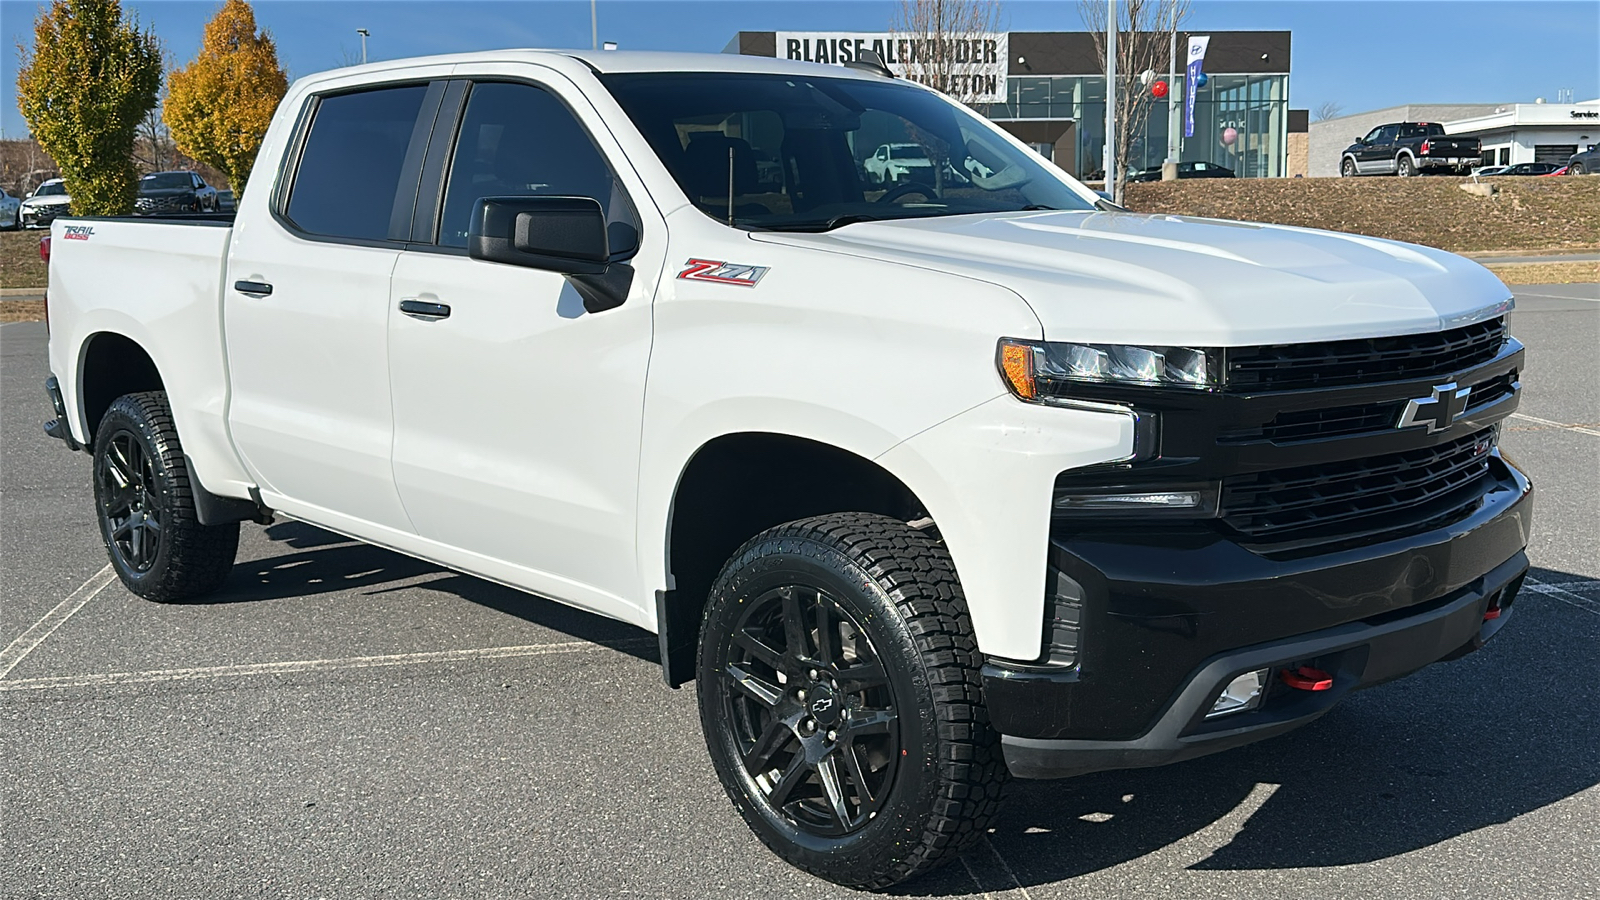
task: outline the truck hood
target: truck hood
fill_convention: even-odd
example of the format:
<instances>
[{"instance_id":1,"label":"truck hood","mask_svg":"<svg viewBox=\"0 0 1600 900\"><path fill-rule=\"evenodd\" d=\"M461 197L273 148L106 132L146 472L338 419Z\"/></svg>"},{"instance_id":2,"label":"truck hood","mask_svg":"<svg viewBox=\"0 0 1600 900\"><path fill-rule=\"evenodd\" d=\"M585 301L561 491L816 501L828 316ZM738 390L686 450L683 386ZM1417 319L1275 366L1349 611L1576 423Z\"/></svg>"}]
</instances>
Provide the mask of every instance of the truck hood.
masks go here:
<instances>
[{"instance_id":1,"label":"truck hood","mask_svg":"<svg viewBox=\"0 0 1600 900\"><path fill-rule=\"evenodd\" d=\"M1510 292L1491 272L1468 260L1436 249L1343 233L1185 217L1126 213L1050 211L957 216L853 224L822 234L754 232L751 239L946 271L1013 289L1034 309L1046 339L1202 346L1291 343L1436 331L1497 315L1509 308Z\"/></svg>"}]
</instances>

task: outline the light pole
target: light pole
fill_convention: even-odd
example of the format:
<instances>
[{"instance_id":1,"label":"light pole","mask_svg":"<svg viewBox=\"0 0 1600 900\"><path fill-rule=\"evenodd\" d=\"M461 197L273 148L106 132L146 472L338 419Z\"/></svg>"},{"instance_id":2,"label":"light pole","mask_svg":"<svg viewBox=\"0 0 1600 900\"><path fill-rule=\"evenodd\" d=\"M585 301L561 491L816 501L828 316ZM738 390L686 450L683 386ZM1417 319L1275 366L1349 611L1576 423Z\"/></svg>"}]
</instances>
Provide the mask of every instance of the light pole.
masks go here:
<instances>
[{"instance_id":1,"label":"light pole","mask_svg":"<svg viewBox=\"0 0 1600 900\"><path fill-rule=\"evenodd\" d=\"M370 33L368 29L364 28L359 28L357 32L361 39L361 63L367 64L367 39Z\"/></svg>"},{"instance_id":2,"label":"light pole","mask_svg":"<svg viewBox=\"0 0 1600 900\"><path fill-rule=\"evenodd\" d=\"M591 50L599 50L597 26L597 11L596 6L597 0L591 0Z\"/></svg>"},{"instance_id":3,"label":"light pole","mask_svg":"<svg viewBox=\"0 0 1600 900\"><path fill-rule=\"evenodd\" d=\"M1113 202L1117 202L1115 190L1116 170L1115 149L1116 145L1117 43L1117 0L1107 0L1108 10L1105 69L1107 74L1106 95L1105 145L1103 150L1105 175L1104 190L1113 197Z\"/></svg>"},{"instance_id":4,"label":"light pole","mask_svg":"<svg viewBox=\"0 0 1600 900\"><path fill-rule=\"evenodd\" d=\"M1166 162L1175 163L1179 161L1180 151L1178 131L1179 124L1177 112L1177 90L1175 78L1176 54L1177 47L1176 32L1178 5L1177 0L1172 1L1169 50L1168 104L1168 149Z\"/></svg>"}]
</instances>

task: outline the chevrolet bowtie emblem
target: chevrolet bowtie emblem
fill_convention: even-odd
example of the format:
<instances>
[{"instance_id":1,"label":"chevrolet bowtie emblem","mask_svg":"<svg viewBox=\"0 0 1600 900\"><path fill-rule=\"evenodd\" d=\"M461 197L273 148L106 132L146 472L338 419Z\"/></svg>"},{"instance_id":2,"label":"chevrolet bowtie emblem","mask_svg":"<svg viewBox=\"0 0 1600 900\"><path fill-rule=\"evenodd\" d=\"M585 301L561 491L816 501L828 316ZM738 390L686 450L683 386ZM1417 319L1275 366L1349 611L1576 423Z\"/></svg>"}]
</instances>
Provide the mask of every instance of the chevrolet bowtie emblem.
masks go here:
<instances>
[{"instance_id":1,"label":"chevrolet bowtie emblem","mask_svg":"<svg viewBox=\"0 0 1600 900\"><path fill-rule=\"evenodd\" d=\"M1458 388L1455 382L1434 387L1430 397L1409 400L1396 427L1402 429L1423 425L1427 425L1427 434L1447 429L1466 410L1471 387Z\"/></svg>"}]
</instances>

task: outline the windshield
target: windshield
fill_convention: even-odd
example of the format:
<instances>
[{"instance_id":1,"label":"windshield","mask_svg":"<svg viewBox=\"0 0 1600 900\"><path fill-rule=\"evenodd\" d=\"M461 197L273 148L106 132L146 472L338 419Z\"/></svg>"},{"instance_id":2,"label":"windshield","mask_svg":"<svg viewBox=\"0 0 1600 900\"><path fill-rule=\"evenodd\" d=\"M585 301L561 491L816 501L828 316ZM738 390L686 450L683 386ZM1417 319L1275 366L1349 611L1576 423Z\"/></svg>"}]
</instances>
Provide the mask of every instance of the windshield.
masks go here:
<instances>
[{"instance_id":1,"label":"windshield","mask_svg":"<svg viewBox=\"0 0 1600 900\"><path fill-rule=\"evenodd\" d=\"M60 195L64 196L66 193L63 183L58 182L54 183L48 183L40 186L35 193L35 196L51 196Z\"/></svg>"},{"instance_id":2,"label":"windshield","mask_svg":"<svg viewBox=\"0 0 1600 900\"><path fill-rule=\"evenodd\" d=\"M824 230L857 221L1042 209L1093 209L1045 160L1000 138L978 116L934 93L907 84L846 78L740 73L646 73L601 76L606 85L694 204L713 218L744 228L775 230ZM873 162L886 145L892 159L926 159L930 164L907 171Z\"/></svg>"},{"instance_id":3,"label":"windshield","mask_svg":"<svg viewBox=\"0 0 1600 900\"><path fill-rule=\"evenodd\" d=\"M144 176L141 181L140 190L144 191L155 190L190 189L194 186L188 172L173 172L169 173L157 173Z\"/></svg>"}]
</instances>

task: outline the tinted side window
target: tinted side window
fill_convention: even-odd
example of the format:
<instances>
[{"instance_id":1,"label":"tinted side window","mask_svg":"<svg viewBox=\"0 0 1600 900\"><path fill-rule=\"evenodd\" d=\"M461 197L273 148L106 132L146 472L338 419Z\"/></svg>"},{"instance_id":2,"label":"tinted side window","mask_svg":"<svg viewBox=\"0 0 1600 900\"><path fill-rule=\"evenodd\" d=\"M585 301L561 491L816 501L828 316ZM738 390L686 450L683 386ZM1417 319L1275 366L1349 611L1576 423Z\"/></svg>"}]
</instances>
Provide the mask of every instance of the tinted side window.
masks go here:
<instances>
[{"instance_id":1,"label":"tinted side window","mask_svg":"<svg viewBox=\"0 0 1600 900\"><path fill-rule=\"evenodd\" d=\"M416 85L326 97L320 99L292 186L286 215L298 228L315 235L375 240L387 239L397 190L413 129L428 88Z\"/></svg>"},{"instance_id":2,"label":"tinted side window","mask_svg":"<svg viewBox=\"0 0 1600 900\"><path fill-rule=\"evenodd\" d=\"M637 221L628 199L601 154L572 113L553 94L532 85L507 83L480 83L473 86L463 118L448 177L439 236L440 245L465 247L472 209L479 198L501 196L581 196L596 199L606 211L612 252L628 252L637 242Z\"/></svg>"}]
</instances>

